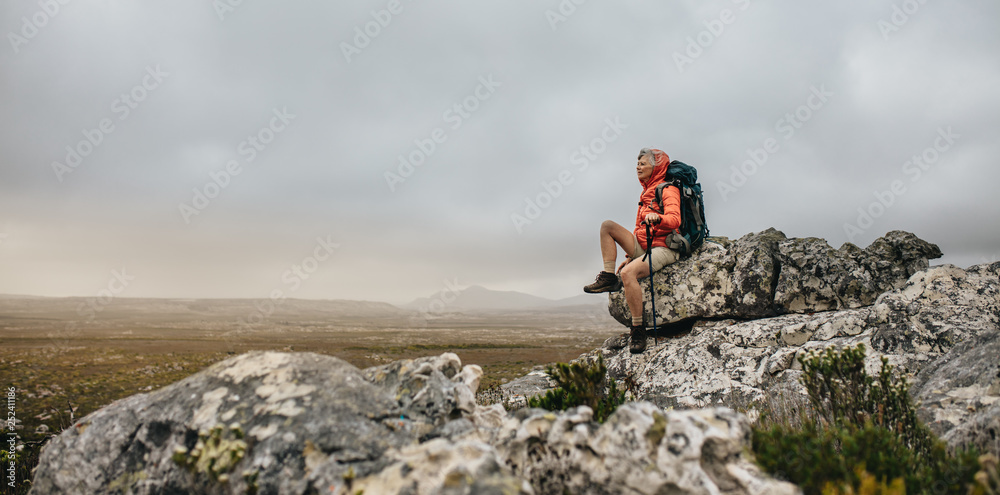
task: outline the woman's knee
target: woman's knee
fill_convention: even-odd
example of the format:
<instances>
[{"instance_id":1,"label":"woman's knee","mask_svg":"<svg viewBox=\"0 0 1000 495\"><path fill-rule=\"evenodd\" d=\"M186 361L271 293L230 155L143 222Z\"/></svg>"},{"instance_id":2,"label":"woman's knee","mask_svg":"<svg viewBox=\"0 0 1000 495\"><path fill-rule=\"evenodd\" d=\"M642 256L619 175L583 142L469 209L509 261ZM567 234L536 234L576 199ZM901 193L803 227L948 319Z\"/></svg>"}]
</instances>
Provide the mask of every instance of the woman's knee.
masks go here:
<instances>
[{"instance_id":1,"label":"woman's knee","mask_svg":"<svg viewBox=\"0 0 1000 495\"><path fill-rule=\"evenodd\" d=\"M638 277L635 268L630 263L621 269L620 276L623 284L629 285L638 283Z\"/></svg>"},{"instance_id":2,"label":"woman's knee","mask_svg":"<svg viewBox=\"0 0 1000 495\"><path fill-rule=\"evenodd\" d=\"M606 220L602 222L600 229L602 233L609 233L619 225L615 221L611 220Z\"/></svg>"}]
</instances>

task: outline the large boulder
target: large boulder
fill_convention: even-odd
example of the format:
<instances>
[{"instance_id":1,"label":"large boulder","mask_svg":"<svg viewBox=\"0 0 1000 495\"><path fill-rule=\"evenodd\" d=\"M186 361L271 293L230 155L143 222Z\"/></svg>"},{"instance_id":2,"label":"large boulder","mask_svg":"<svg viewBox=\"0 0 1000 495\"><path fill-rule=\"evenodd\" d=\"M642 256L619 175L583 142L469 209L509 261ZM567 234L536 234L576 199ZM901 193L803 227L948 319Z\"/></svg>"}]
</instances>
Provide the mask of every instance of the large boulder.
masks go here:
<instances>
[{"instance_id":1,"label":"large boulder","mask_svg":"<svg viewBox=\"0 0 1000 495\"><path fill-rule=\"evenodd\" d=\"M373 487L365 493L530 493L530 487L513 476L488 445L474 442L455 443L423 442L444 436L453 420L475 413L474 394L481 371L476 365L463 367L455 354L404 361L363 371L335 357L305 353L255 352L232 358L157 391L120 400L85 417L44 447L31 493L290 493L351 493Z\"/></svg>"},{"instance_id":2,"label":"large boulder","mask_svg":"<svg viewBox=\"0 0 1000 495\"><path fill-rule=\"evenodd\" d=\"M646 494L655 493L698 494L727 493L735 495L798 493L795 487L766 476L744 456L749 440L748 419L727 409L680 412L665 411L648 402L621 407L604 425L596 424L588 407L558 413L526 408L510 415L501 406L476 406L474 396L481 373L477 365L463 367L454 354L396 362L362 371L337 358L307 353L255 352L232 358L160 390L120 400L84 418L44 446L31 493L88 493L293 494L328 493L429 494Z\"/></svg>"},{"instance_id":3,"label":"large boulder","mask_svg":"<svg viewBox=\"0 0 1000 495\"><path fill-rule=\"evenodd\" d=\"M869 306L884 292L900 288L910 276L928 267L928 260L940 257L941 253L937 246L926 242L909 233L893 230L863 250L847 242L837 251L819 238L788 238L780 231L769 229L763 232L746 235L733 242L720 237L707 242L689 258L659 270L653 277L656 307L657 324L672 323L690 319L717 318L755 319L790 313L807 313ZM631 321L631 315L624 299L624 292L609 293L609 313L626 327ZM641 282L647 326L651 326L652 318L648 277Z\"/></svg>"}]
</instances>

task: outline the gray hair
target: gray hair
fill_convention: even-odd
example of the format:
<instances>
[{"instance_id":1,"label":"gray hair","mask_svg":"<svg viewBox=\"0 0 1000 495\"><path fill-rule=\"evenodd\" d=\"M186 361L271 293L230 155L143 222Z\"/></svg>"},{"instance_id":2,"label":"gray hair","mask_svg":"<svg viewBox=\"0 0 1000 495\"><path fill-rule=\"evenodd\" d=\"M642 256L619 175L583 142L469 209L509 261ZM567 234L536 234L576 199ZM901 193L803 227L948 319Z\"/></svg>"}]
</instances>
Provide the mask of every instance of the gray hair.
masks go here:
<instances>
[{"instance_id":1,"label":"gray hair","mask_svg":"<svg viewBox=\"0 0 1000 495\"><path fill-rule=\"evenodd\" d=\"M657 164L656 160L655 151L649 147L641 149L639 154L638 159L640 159L644 156L649 155L650 157L651 165L655 168Z\"/></svg>"}]
</instances>

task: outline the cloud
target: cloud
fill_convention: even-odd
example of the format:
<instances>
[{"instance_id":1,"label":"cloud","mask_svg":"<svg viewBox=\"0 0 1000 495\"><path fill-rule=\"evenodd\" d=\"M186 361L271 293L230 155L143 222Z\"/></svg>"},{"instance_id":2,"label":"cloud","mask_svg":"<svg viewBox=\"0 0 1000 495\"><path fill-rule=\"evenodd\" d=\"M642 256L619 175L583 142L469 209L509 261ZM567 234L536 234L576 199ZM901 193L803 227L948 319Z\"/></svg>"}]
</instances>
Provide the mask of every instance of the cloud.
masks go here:
<instances>
[{"instance_id":1,"label":"cloud","mask_svg":"<svg viewBox=\"0 0 1000 495\"><path fill-rule=\"evenodd\" d=\"M25 44L0 48L0 113L0 231L1 293L90 296L102 287L110 270L126 266L136 277L123 296L264 297L282 283L283 270L307 256L319 236L333 236L342 247L296 290L296 297L406 300L438 291L444 279L557 297L574 296L600 266L596 228L607 218L631 227L639 188L633 172L637 149L653 145L699 168L712 234L734 237L774 226L793 236L824 236L834 247L851 239L847 228L897 180L907 187L854 241L863 246L889 230L906 229L942 246L948 262L976 263L1000 253L995 225L1000 202L988 187L999 179L993 158L998 155L1000 7L987 1L926 2L885 38L879 22L892 19L894 3L853 1L824 5L722 0L646 6L582 3L553 23L562 3L478 5L403 0L343 5L309 2L286 5L249 2L218 12L208 3L65 5ZM60 177L52 168L107 118L115 126L71 172ZM934 145L939 131L950 127L961 137L915 180L904 164ZM28 3L0 6L0 31L17 34L41 7ZM737 170L770 140L778 147L735 187ZM552 198L521 231L512 219L547 194ZM155 89L136 90L155 67L168 74ZM279 133L270 126L276 111L295 115ZM124 116L121 97L134 94L145 96ZM197 214L182 214L199 193L207 197ZM819 107L814 93L820 87L831 94ZM624 124L607 140L608 120ZM234 161L240 173L221 178ZM676 54L692 59L679 69Z\"/></svg>"}]
</instances>

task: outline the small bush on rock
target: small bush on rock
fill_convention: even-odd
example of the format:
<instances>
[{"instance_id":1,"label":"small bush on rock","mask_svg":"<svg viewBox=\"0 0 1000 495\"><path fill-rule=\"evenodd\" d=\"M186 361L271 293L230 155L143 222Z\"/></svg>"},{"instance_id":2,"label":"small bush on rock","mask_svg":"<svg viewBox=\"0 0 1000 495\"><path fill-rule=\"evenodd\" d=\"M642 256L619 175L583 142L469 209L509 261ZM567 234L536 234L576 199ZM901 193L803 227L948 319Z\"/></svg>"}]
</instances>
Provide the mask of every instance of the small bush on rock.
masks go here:
<instances>
[{"instance_id":1,"label":"small bush on rock","mask_svg":"<svg viewBox=\"0 0 1000 495\"><path fill-rule=\"evenodd\" d=\"M882 366L877 378L868 375L864 365L865 351L862 344L854 348L846 348L839 352L831 348L820 354L812 353L799 359L803 366L802 381L807 390L811 405L827 424L859 427L869 423L894 431L899 437L916 455L919 462L931 454L937 440L931 431L918 420L915 408L909 395L907 381L893 379L892 369L886 357L882 357Z\"/></svg>"},{"instance_id":2,"label":"small bush on rock","mask_svg":"<svg viewBox=\"0 0 1000 495\"><path fill-rule=\"evenodd\" d=\"M777 477L799 484L806 494L897 493L904 484L906 493L968 493L979 465L976 451L960 451L952 455L927 427L918 420L905 380L896 381L885 357L877 377L868 376L864 366L864 346L839 350L828 349L822 354L812 353L799 359L803 366L802 381L807 390L812 411L803 414L794 426L790 421L772 422L768 427L755 427L753 431L753 449L760 466Z\"/></svg>"},{"instance_id":3,"label":"small bush on rock","mask_svg":"<svg viewBox=\"0 0 1000 495\"><path fill-rule=\"evenodd\" d=\"M605 386L607 369L601 356L593 365L577 363L570 364L558 363L547 368L547 374L558 384L556 389L548 391L543 397L533 397L528 400L528 407L547 409L553 411L564 410L582 405L590 407L593 411L595 420L602 423L611 415L618 406L626 402L625 391L619 390L616 382L610 379Z\"/></svg>"}]
</instances>

